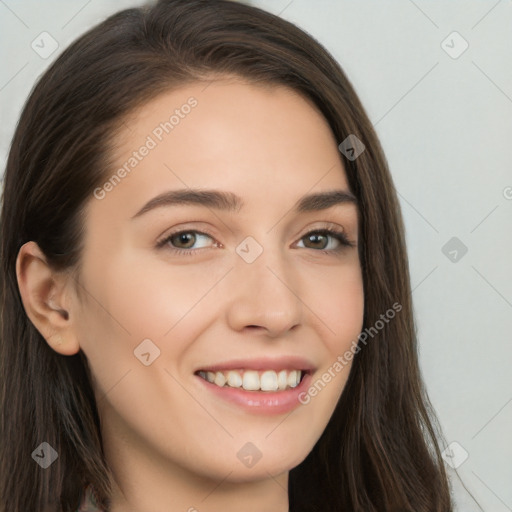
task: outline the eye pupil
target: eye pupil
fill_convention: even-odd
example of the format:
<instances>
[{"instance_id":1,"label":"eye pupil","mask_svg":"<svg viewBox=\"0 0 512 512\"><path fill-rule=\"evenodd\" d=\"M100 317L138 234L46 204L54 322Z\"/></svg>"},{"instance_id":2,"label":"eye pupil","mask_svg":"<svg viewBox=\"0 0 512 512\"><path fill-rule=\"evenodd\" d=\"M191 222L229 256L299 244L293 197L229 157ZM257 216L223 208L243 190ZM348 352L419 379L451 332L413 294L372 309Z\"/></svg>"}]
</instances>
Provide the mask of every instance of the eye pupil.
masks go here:
<instances>
[{"instance_id":1,"label":"eye pupil","mask_svg":"<svg viewBox=\"0 0 512 512\"><path fill-rule=\"evenodd\" d=\"M314 244L318 244L318 240L325 237L321 234L312 234L308 237L311 243L312 242ZM321 245L321 242L320 243Z\"/></svg>"},{"instance_id":2,"label":"eye pupil","mask_svg":"<svg viewBox=\"0 0 512 512\"><path fill-rule=\"evenodd\" d=\"M191 233L185 232L181 233L180 232L177 236L178 240L179 243L183 243L186 244L193 245L193 240L194 236ZM190 243L192 239L192 243L190 244Z\"/></svg>"}]
</instances>

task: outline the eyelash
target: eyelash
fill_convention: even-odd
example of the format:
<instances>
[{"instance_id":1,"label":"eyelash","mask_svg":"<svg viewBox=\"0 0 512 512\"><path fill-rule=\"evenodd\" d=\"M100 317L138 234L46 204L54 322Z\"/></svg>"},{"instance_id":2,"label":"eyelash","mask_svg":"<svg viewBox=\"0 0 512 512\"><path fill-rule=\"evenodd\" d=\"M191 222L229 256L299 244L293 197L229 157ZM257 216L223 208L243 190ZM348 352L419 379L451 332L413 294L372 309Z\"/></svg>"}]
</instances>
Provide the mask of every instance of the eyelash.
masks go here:
<instances>
[{"instance_id":1,"label":"eyelash","mask_svg":"<svg viewBox=\"0 0 512 512\"><path fill-rule=\"evenodd\" d=\"M301 240L313 234L317 234L330 236L336 239L340 242L340 246L335 249L316 249L306 248L317 252L321 252L325 254L329 254L338 253L349 247L355 247L356 243L349 241L344 232L329 227L310 231L300 238ZM157 247L158 249L162 248L171 241L171 239L177 235L193 233L207 236L213 239L213 236L206 232L202 232L197 230L190 229L173 232L157 243ZM195 249L184 249L171 247L170 251L178 255L191 256L205 248Z\"/></svg>"}]
</instances>

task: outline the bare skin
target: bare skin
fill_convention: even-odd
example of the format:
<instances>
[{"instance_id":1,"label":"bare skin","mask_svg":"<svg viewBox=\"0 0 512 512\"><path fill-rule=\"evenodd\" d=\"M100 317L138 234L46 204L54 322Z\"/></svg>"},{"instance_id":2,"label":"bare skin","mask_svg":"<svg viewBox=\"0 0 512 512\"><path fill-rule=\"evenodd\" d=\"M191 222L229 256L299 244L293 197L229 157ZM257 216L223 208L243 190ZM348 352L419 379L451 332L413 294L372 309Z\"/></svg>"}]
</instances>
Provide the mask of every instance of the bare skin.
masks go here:
<instances>
[{"instance_id":1,"label":"bare skin","mask_svg":"<svg viewBox=\"0 0 512 512\"><path fill-rule=\"evenodd\" d=\"M313 399L284 414L251 412L214 394L195 373L202 367L237 359L301 356L315 367L311 382L316 382L355 341L362 327L364 301L362 275L357 247L344 246L332 235L313 235L328 226L345 233L348 240L357 244L358 218L356 205L347 201L323 210L299 213L293 207L303 195L349 188L337 143L325 119L309 101L287 88L254 86L232 78L210 83L194 83L155 98L128 117L118 138L113 174L151 137L157 143L120 182L99 198L92 196L87 206L85 247L80 282L85 290L79 298L73 276L52 271L35 242L27 242L19 252L16 269L20 291L28 317L53 349L64 356L84 350L92 372L107 459L115 478L111 512L243 511L288 511L288 472L306 457L325 428L348 378L350 364L343 368ZM245 205L231 213L202 205L176 205L157 208L132 218L152 198L165 191L189 188L226 190L240 196ZM158 141L153 131L192 96L198 104ZM235 250L249 236L263 251L250 264ZM262 455L250 468L236 454L250 441ZM159 356L146 366L134 353L144 339L151 339L149 359L158 346ZM176 236L158 249L157 242L181 230L190 234L188 239ZM190 251L188 255L172 252L179 248Z\"/></svg>"}]
</instances>

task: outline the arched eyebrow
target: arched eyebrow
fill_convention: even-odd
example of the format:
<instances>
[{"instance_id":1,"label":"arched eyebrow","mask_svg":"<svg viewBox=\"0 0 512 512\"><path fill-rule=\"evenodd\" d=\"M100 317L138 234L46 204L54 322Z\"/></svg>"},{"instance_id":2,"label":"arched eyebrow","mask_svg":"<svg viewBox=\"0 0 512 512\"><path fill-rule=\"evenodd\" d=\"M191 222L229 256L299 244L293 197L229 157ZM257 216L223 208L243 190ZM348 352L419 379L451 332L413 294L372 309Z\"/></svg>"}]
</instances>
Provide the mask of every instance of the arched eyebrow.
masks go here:
<instances>
[{"instance_id":1,"label":"arched eyebrow","mask_svg":"<svg viewBox=\"0 0 512 512\"><path fill-rule=\"evenodd\" d=\"M147 202L136 214L131 217L133 219L137 218L148 212L160 207L169 207L181 205L193 205L206 207L222 211L231 212L239 212L244 205L243 199L237 195L231 192L212 189L197 189L187 188L167 191L156 196ZM302 213L325 210L337 205L347 203L357 205L357 198L348 190L339 189L305 195L298 200L294 206L293 210L297 213Z\"/></svg>"}]
</instances>

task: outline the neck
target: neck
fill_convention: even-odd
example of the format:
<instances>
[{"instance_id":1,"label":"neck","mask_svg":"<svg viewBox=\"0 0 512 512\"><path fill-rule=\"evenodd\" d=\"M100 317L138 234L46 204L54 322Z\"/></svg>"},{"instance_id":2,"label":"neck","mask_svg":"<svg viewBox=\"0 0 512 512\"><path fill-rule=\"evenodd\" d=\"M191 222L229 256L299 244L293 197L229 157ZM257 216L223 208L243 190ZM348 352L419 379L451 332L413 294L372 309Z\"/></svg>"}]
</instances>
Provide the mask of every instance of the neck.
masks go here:
<instances>
[{"instance_id":1,"label":"neck","mask_svg":"<svg viewBox=\"0 0 512 512\"><path fill-rule=\"evenodd\" d=\"M235 483L220 479L216 481L204 481L204 485L185 485L175 480L167 480L163 487L156 488L155 481L149 481L145 478L137 477L135 482L126 480L114 483L110 512L155 512L164 510L168 512L217 512L221 510L225 512L260 512L264 511L281 512L288 512L287 473L278 477L253 482Z\"/></svg>"},{"instance_id":2,"label":"neck","mask_svg":"<svg viewBox=\"0 0 512 512\"><path fill-rule=\"evenodd\" d=\"M130 436L111 435L104 430L104 445L107 462L112 471L113 476L110 512L212 512L263 512L288 512L288 471L275 476L265 471L260 478L252 480L235 479L233 474L237 467L228 468L221 475L207 476L177 463L171 460L149 446Z\"/></svg>"}]
</instances>

